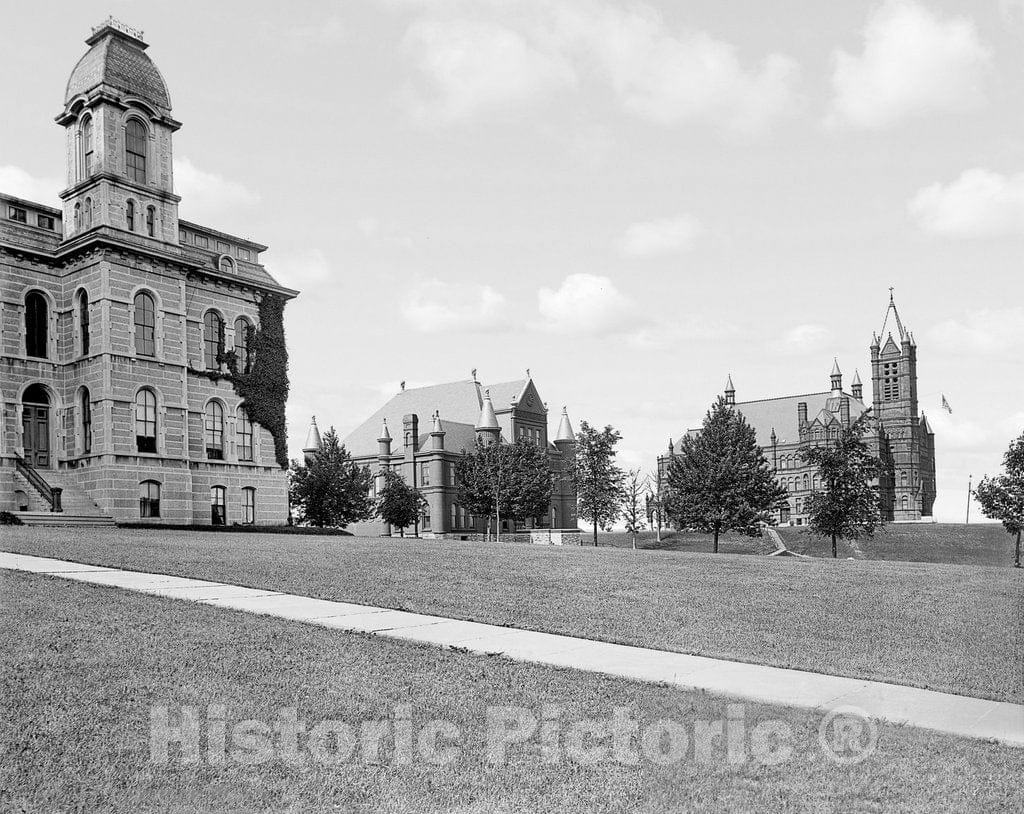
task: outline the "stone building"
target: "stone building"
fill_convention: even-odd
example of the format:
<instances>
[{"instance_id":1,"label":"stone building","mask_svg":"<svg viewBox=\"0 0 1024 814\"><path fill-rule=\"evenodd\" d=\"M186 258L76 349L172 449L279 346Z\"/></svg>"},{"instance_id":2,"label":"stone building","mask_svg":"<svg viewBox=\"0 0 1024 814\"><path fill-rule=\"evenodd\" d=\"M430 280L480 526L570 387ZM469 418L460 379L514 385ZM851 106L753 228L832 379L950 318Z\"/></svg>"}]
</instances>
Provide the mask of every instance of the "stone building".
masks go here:
<instances>
[{"instance_id":1,"label":"stone building","mask_svg":"<svg viewBox=\"0 0 1024 814\"><path fill-rule=\"evenodd\" d=\"M524 527L576 531L576 493L566 476L575 448L575 438L567 413L564 408L554 438L548 437L547 410L531 378L485 386L476 381L475 374L473 379L402 390L347 436L343 442L355 461L375 472L374 493L382 487L385 470L396 471L423 494L430 506L412 532L435 537L456 537L484 533L488 519L472 515L456 502L455 464L463 451L472 451L478 438L488 443L507 443L523 438L547 450L550 466L556 479L548 515ZM388 535L399 531L375 521L353 525L353 533L367 535ZM319 446L319 433L313 422L307 442L308 452ZM502 531L515 531L507 521L502 522Z\"/></svg>"},{"instance_id":2,"label":"stone building","mask_svg":"<svg viewBox=\"0 0 1024 814\"><path fill-rule=\"evenodd\" d=\"M54 520L59 500L64 520L92 518L161 523L285 523L288 515L286 475L276 461L273 434L248 416L230 382L209 375L225 372L226 355L244 372L252 362L251 344L265 298L293 298L297 292L279 286L260 263L261 244L179 219L179 197L174 192L172 138L181 125L173 117L167 84L147 53L141 33L111 19L92 30L87 51L72 71L57 123L66 130L66 184L59 207L0 195L0 509L24 512L25 521Z\"/></svg>"},{"instance_id":3,"label":"stone building","mask_svg":"<svg viewBox=\"0 0 1024 814\"><path fill-rule=\"evenodd\" d=\"M903 325L892 297L880 333L874 334L870 348L872 395L871 404L865 403L860 375L856 370L848 393L843 388L843 377L837 361L832 365L829 390L804 394L737 402L735 388L730 375L724 393L726 403L734 405L756 432L757 440L781 484L789 493L788 505L776 514L778 522L799 525L806 523L809 497L823 487L815 467L805 464L799 453L807 447L836 438L844 427L848 427L870 409L871 419L866 440L873 453L881 459L884 468L878 482L883 519L891 521L916 521L931 518L936 495L935 438L926 417L918 410L917 349L913 336ZM658 458L659 487L663 485L669 461L676 452L676 444L670 440L667 454Z\"/></svg>"}]
</instances>

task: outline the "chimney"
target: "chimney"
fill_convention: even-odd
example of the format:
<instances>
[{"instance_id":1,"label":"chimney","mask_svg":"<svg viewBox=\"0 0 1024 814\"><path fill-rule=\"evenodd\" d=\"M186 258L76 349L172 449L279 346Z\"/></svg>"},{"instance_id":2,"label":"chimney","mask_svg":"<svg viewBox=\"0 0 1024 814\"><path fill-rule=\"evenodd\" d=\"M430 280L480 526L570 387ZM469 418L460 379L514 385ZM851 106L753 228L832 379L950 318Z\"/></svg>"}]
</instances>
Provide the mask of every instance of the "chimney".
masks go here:
<instances>
[{"instance_id":1,"label":"chimney","mask_svg":"<svg viewBox=\"0 0 1024 814\"><path fill-rule=\"evenodd\" d=\"M410 451L415 451L418 440L418 416L415 414L406 414L403 418L404 446L407 453Z\"/></svg>"}]
</instances>

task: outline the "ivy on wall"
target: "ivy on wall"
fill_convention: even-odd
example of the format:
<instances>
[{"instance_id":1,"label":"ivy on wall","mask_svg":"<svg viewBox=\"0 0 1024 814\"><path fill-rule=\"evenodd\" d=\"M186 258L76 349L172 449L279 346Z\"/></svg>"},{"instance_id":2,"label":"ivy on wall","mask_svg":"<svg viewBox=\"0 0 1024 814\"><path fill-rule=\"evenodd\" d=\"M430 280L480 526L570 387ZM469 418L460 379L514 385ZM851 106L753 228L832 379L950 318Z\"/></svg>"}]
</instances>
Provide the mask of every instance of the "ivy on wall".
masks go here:
<instances>
[{"instance_id":1,"label":"ivy on wall","mask_svg":"<svg viewBox=\"0 0 1024 814\"><path fill-rule=\"evenodd\" d=\"M287 432L285 411L289 389L288 370L288 355L285 341L283 321L284 298L267 293L259 300L259 327L251 330L246 342L249 352L250 363L247 370L239 371L237 353L233 350L225 352L223 332L219 339L217 362L227 368L227 372L215 371L191 371L199 375L203 375L215 382L224 379L230 381L236 394L242 398L242 405L250 419L267 429L274 439L276 461L282 469L288 469Z\"/></svg>"}]
</instances>

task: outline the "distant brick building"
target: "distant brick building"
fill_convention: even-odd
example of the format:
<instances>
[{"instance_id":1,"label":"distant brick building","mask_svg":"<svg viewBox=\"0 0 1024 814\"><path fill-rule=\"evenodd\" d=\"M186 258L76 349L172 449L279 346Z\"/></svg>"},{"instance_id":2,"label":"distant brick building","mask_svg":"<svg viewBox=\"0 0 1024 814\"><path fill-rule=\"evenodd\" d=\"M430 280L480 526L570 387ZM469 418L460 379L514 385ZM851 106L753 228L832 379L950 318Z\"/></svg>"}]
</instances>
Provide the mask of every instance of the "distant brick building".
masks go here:
<instances>
[{"instance_id":1,"label":"distant brick building","mask_svg":"<svg viewBox=\"0 0 1024 814\"><path fill-rule=\"evenodd\" d=\"M455 464L463 451L472 451L478 438L489 443L508 443L522 438L547 450L550 466L557 479L547 515L525 528L577 529L576 494L566 475L575 449L575 438L565 409L553 440L548 435L547 410L531 378L485 386L473 379L413 389L403 389L345 438L343 442L355 461L375 472L374 493L382 487L384 471L398 472L427 499L428 507L415 531L433 536L459 536L485 532L487 519L473 516L456 501ZM378 521L354 525L350 530L357 534L387 535L397 531ZM305 452L312 452L319 444L319 433L313 422ZM503 531L513 531L508 521L503 521Z\"/></svg>"},{"instance_id":2,"label":"distant brick building","mask_svg":"<svg viewBox=\"0 0 1024 814\"><path fill-rule=\"evenodd\" d=\"M931 517L936 494L935 439L926 417L918 411L917 346L911 333L905 329L891 297L880 334L875 334L870 347L872 379L872 416L866 440L872 450L881 460L884 466L879 482L882 517L891 521L915 521ZM726 402L734 405L756 432L758 441L776 474L778 481L789 493L788 505L775 516L780 523L806 524L809 497L822 487L816 468L804 463L799 453L809 446L838 437L842 428L850 426L868 410L859 373L855 372L849 394L843 390L840 367L835 361L830 376L830 390L737 403L731 375L724 393ZM670 441L668 453L658 458L659 490L663 487L669 461L676 454L675 443ZM891 314L896 335L885 332Z\"/></svg>"},{"instance_id":3,"label":"distant brick building","mask_svg":"<svg viewBox=\"0 0 1024 814\"><path fill-rule=\"evenodd\" d=\"M240 366L249 363L248 340L259 319L259 301L268 294L291 299L297 292L279 286L258 261L262 245L179 219L173 181L172 136L177 129L165 80L147 54L141 33L108 19L86 41L90 47L71 73L58 123L65 128L67 187L60 193L61 209L0 194L0 509L48 513L59 489L65 516L185 523L238 522L285 523L288 515L286 475L276 462L272 434L247 416L230 382L212 382L207 373L223 369L223 353L233 350Z\"/></svg>"}]
</instances>

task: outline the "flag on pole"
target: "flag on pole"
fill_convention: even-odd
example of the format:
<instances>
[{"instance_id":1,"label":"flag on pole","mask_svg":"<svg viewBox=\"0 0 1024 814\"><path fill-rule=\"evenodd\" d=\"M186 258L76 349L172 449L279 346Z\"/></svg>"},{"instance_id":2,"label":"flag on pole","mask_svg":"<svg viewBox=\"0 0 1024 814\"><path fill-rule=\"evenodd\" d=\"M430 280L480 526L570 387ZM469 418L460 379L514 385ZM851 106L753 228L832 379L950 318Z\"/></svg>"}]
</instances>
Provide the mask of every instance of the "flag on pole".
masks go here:
<instances>
[{"instance_id":1,"label":"flag on pole","mask_svg":"<svg viewBox=\"0 0 1024 814\"><path fill-rule=\"evenodd\" d=\"M947 411L947 413L952 414L952 410L950 404L943 393L941 400L941 407Z\"/></svg>"}]
</instances>

